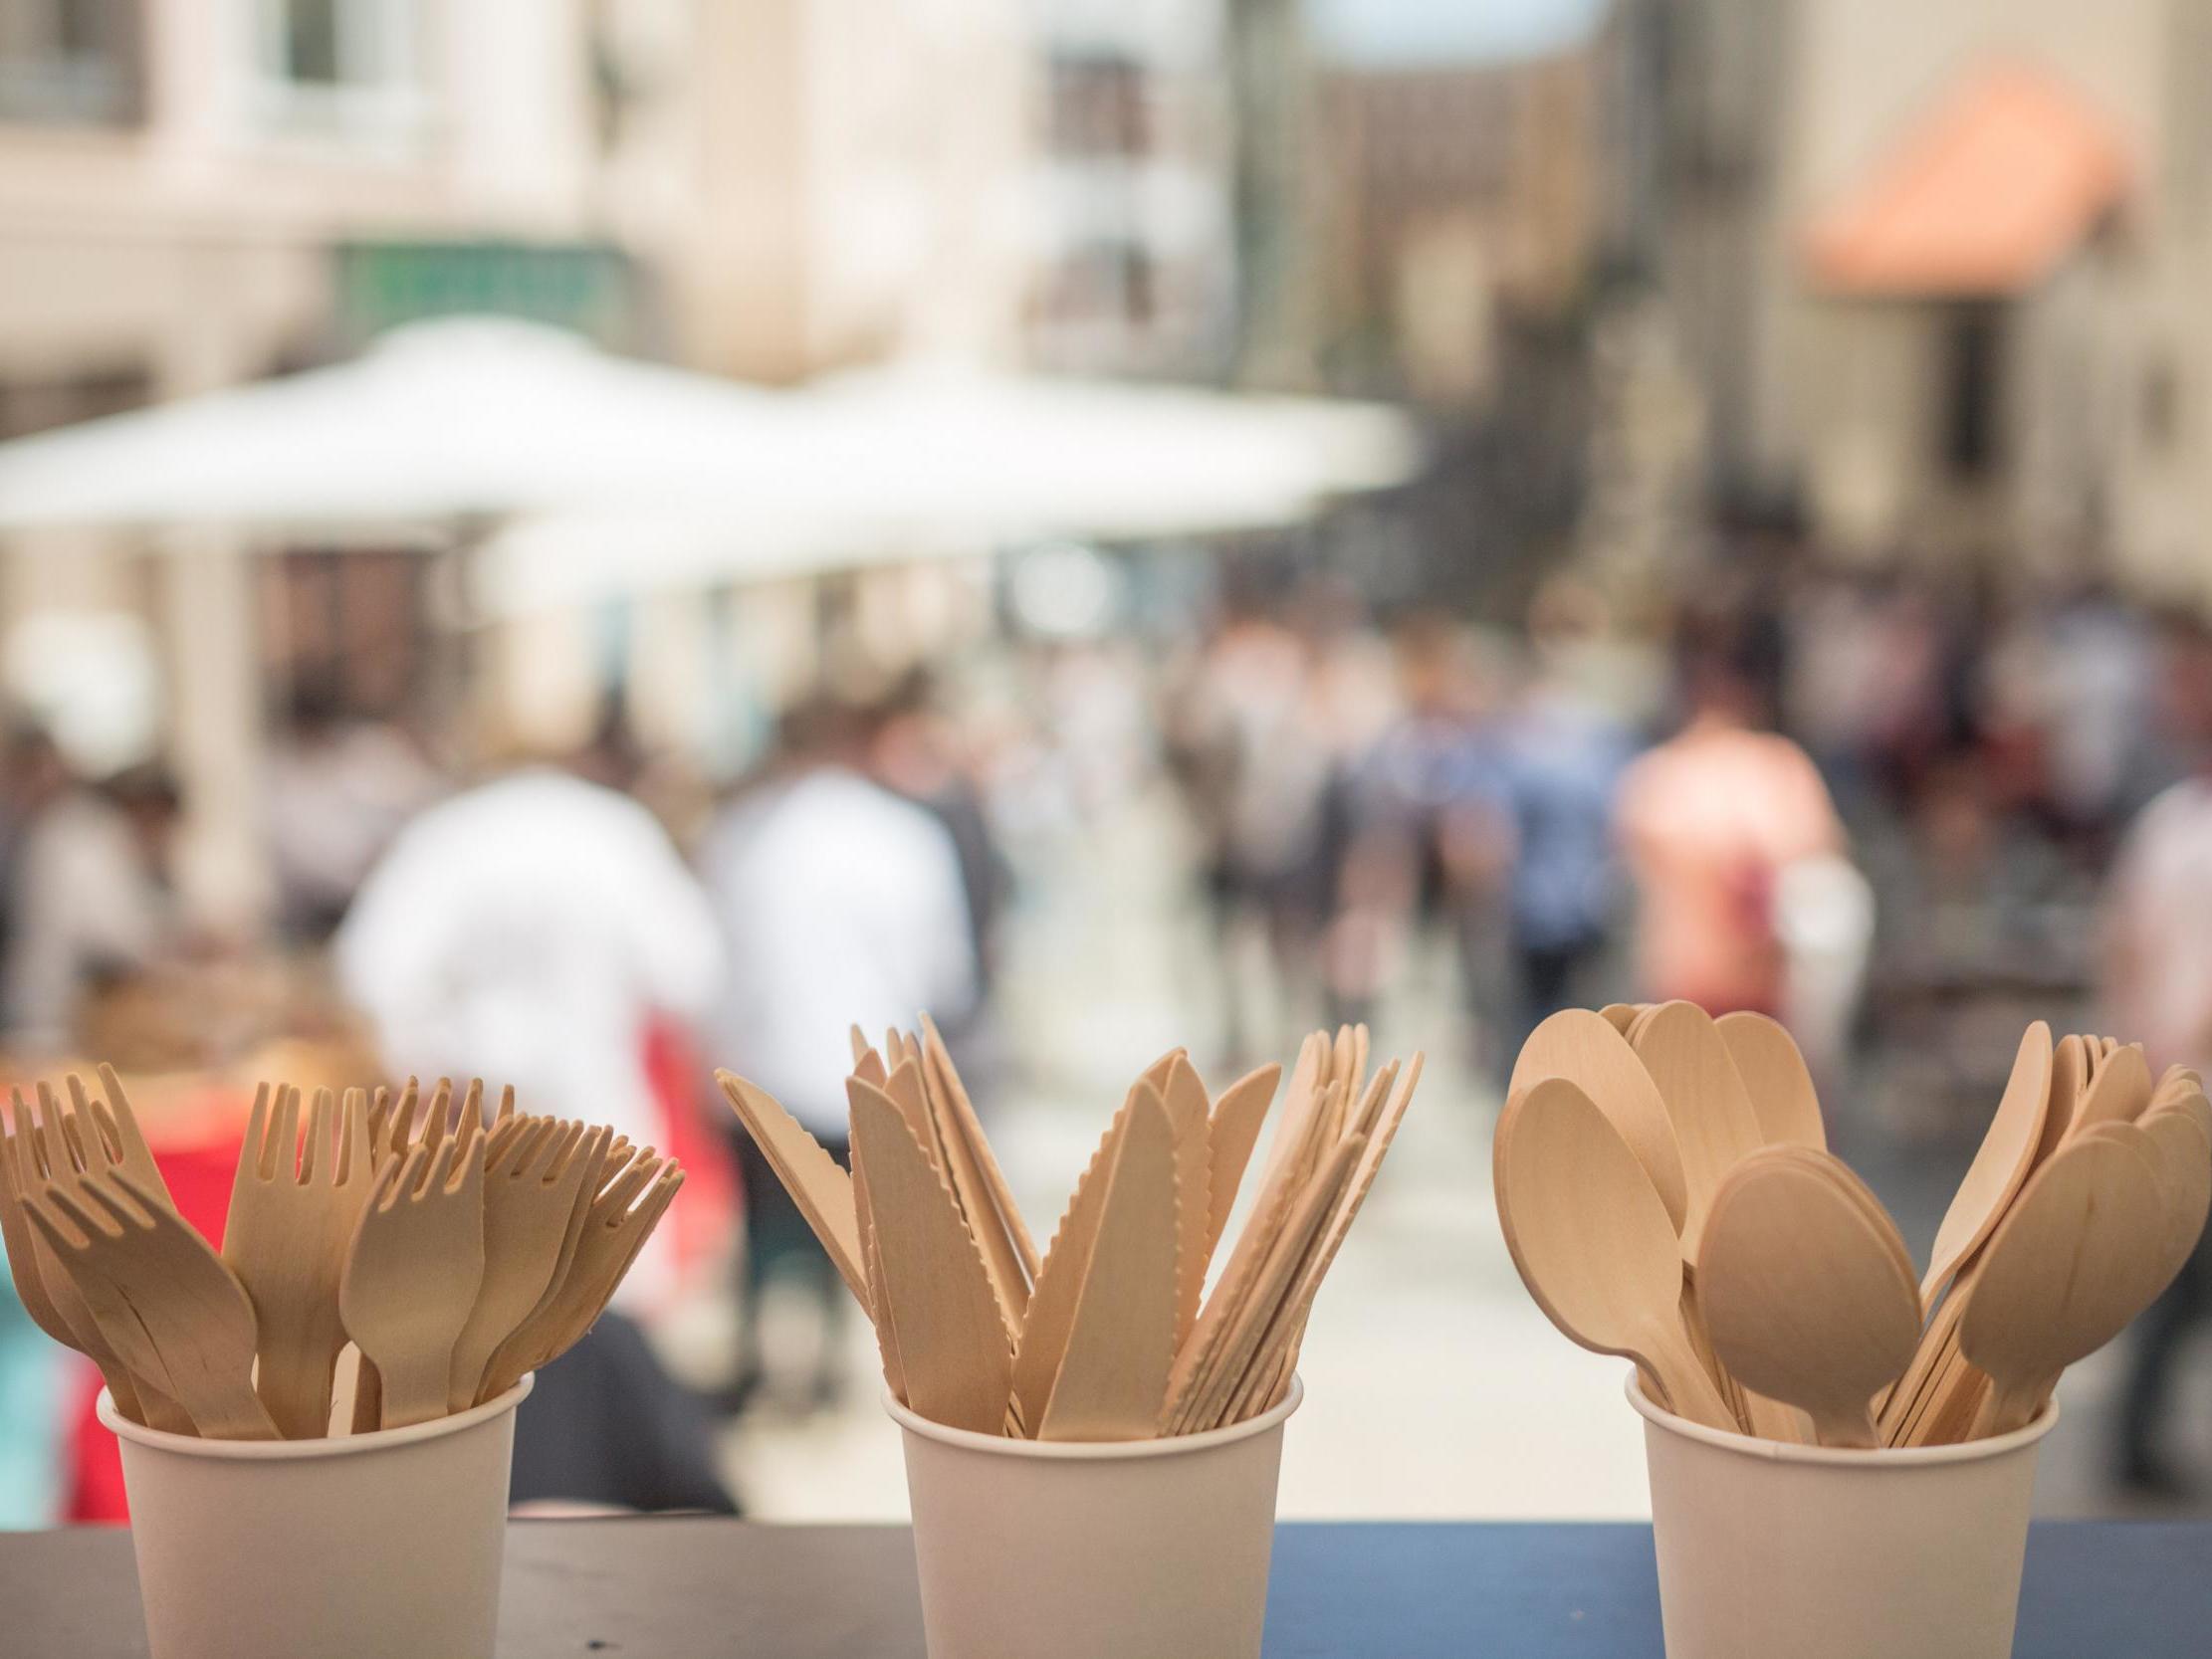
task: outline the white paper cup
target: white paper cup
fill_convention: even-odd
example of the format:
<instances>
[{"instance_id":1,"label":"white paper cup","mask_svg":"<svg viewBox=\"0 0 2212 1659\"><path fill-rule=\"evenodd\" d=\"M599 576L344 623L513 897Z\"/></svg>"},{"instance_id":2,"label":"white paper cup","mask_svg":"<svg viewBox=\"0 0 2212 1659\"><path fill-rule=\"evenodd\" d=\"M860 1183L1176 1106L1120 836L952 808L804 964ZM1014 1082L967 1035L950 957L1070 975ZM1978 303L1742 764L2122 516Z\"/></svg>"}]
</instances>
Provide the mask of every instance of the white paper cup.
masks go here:
<instances>
[{"instance_id":1,"label":"white paper cup","mask_svg":"<svg viewBox=\"0 0 2212 1659\"><path fill-rule=\"evenodd\" d=\"M1661 1410L1643 1396L1632 1373L1628 1398L1644 1417L1666 1659L2006 1659L2012 1648L2039 1444L2059 1417L2055 1402L2023 1430L1962 1444L1868 1452L1789 1445L1703 1427Z\"/></svg>"},{"instance_id":2,"label":"white paper cup","mask_svg":"<svg viewBox=\"0 0 2212 1659\"><path fill-rule=\"evenodd\" d=\"M98 1415L118 1437L151 1659L491 1659L495 1640L516 1409L533 1384L529 1376L498 1398L450 1417L389 1431L318 1440L243 1442L200 1439L153 1430L122 1418L103 1391Z\"/></svg>"},{"instance_id":3,"label":"white paper cup","mask_svg":"<svg viewBox=\"0 0 2212 1659\"><path fill-rule=\"evenodd\" d=\"M951 1429L921 1418L886 1394L885 1405L903 1432L927 1648L934 1659L1256 1659L1261 1647L1283 1424L1303 1399L1296 1378L1282 1403L1250 1421L1195 1435L1119 1443L1036 1442Z\"/></svg>"}]
</instances>

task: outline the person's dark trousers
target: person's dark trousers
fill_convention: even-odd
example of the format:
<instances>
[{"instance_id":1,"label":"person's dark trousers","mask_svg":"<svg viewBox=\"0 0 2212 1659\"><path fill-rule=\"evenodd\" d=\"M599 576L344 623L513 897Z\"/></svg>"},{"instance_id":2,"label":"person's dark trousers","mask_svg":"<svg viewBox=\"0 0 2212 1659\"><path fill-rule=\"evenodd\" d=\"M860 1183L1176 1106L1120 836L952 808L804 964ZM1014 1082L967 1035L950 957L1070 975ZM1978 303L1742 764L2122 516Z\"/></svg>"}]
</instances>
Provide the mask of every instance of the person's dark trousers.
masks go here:
<instances>
[{"instance_id":1,"label":"person's dark trousers","mask_svg":"<svg viewBox=\"0 0 2212 1659\"><path fill-rule=\"evenodd\" d=\"M2120 1452L2122 1478L2139 1485L2160 1486L2173 1484L2159 1450L2160 1435L2170 1410L2174 1364L2195 1327L2212 1309L2212 1235L2206 1235L2169 1289L2137 1321L2136 1343L2123 1397Z\"/></svg>"},{"instance_id":2,"label":"person's dark trousers","mask_svg":"<svg viewBox=\"0 0 2212 1659\"><path fill-rule=\"evenodd\" d=\"M747 1234L746 1272L739 1326L739 1366L735 1402L741 1406L762 1378L757 1324L765 1288L776 1274L788 1272L803 1277L815 1293L824 1323L822 1369L815 1382L816 1395L826 1398L834 1387L838 1336L842 1329L847 1292L828 1257L774 1170L748 1136L740 1132L735 1138L745 1205ZM850 1169L849 1137L822 1135L816 1139L839 1165Z\"/></svg>"},{"instance_id":3,"label":"person's dark trousers","mask_svg":"<svg viewBox=\"0 0 2212 1659\"><path fill-rule=\"evenodd\" d=\"M1546 1018L1560 1009L1576 1005L1577 994L1604 948L1603 935L1588 935L1560 943L1537 943L1521 937L1513 940L1512 951L1518 1006L1518 1026L1502 1059L1508 1072L1527 1036Z\"/></svg>"},{"instance_id":4,"label":"person's dark trousers","mask_svg":"<svg viewBox=\"0 0 2212 1659\"><path fill-rule=\"evenodd\" d=\"M534 1390L517 1415L510 1502L560 1501L613 1506L648 1512L689 1511L734 1515L739 1508L717 1475L713 1430L698 1401L664 1371L635 1324L609 1311L567 1352L538 1372Z\"/></svg>"}]
</instances>

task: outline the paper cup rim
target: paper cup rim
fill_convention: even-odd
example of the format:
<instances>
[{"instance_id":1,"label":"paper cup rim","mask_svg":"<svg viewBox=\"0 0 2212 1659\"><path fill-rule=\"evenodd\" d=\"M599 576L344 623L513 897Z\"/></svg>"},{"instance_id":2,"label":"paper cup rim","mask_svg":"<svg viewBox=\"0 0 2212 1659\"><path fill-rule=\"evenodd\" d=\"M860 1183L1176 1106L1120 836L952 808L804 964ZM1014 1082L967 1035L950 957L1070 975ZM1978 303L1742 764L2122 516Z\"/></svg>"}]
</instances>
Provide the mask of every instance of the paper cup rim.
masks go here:
<instances>
[{"instance_id":1,"label":"paper cup rim","mask_svg":"<svg viewBox=\"0 0 2212 1659\"><path fill-rule=\"evenodd\" d=\"M248 1441L203 1438L154 1429L121 1416L105 1386L95 1401L98 1420L123 1440L185 1457L250 1462L289 1462L360 1455L450 1436L514 1410L534 1388L535 1375L531 1372L503 1394L467 1410L396 1429L299 1440Z\"/></svg>"},{"instance_id":2,"label":"paper cup rim","mask_svg":"<svg viewBox=\"0 0 2212 1659\"><path fill-rule=\"evenodd\" d=\"M898 1400L886 1386L880 1395L886 1412L906 1431L950 1446L1017 1459L1086 1462L1131 1461L1196 1453L1253 1438L1279 1428L1304 1401L1303 1379L1295 1374L1283 1400L1263 1413L1230 1425L1194 1434L1125 1441L1042 1441L991 1435L940 1424L922 1417Z\"/></svg>"},{"instance_id":3,"label":"paper cup rim","mask_svg":"<svg viewBox=\"0 0 2212 1659\"><path fill-rule=\"evenodd\" d=\"M1633 1367L1625 1381L1625 1392L1632 1407L1652 1425L1682 1438L1694 1440L1737 1455L1762 1461L1865 1470L1940 1466L1998 1457L2040 1441L2058 1422L2061 1409L2054 1397L2031 1423L2005 1434L1945 1445L1860 1449L1797 1445L1714 1428L1678 1416L1657 1405L1644 1394Z\"/></svg>"}]
</instances>

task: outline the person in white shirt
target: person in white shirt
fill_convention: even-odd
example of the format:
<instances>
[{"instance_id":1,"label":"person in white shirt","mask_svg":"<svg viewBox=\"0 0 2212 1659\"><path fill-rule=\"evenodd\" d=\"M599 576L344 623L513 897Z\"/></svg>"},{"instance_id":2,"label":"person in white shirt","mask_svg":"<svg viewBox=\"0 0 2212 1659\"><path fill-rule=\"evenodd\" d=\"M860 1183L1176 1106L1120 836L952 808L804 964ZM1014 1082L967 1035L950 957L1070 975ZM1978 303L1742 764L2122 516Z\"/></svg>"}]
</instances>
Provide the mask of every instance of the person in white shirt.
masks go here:
<instances>
[{"instance_id":1,"label":"person in white shirt","mask_svg":"<svg viewBox=\"0 0 2212 1659\"><path fill-rule=\"evenodd\" d=\"M635 800L566 770L537 766L478 785L429 809L402 830L367 879L333 940L340 988L373 1023L382 1057L393 1075L483 1077L492 1088L511 1083L522 1111L611 1125L638 1145L667 1143L644 1065L647 1025L657 1013L696 1022L713 1002L723 969L720 944L707 899L656 819ZM667 1290L666 1228L659 1230L623 1284L617 1306L647 1308Z\"/></svg>"},{"instance_id":2,"label":"person in white shirt","mask_svg":"<svg viewBox=\"0 0 2212 1659\"><path fill-rule=\"evenodd\" d=\"M717 1059L780 1100L839 1161L847 1159L848 1120L843 1081L851 1066L850 1029L856 1023L879 1044L887 1026L911 1029L924 1010L948 1026L969 1012L978 995L977 963L957 846L939 818L873 782L860 769L872 727L861 712L823 703L797 709L781 724L776 757L761 781L739 795L709 828L700 861L722 930L730 970L716 1021ZM743 1318L740 1394L759 1379L755 1324L763 1286L779 1269L794 1267L816 1288L830 1333L841 1318L842 1290L765 1160L741 1134L736 1140L748 1206L748 1282ZM815 1392L826 1395L833 1381L826 1339Z\"/></svg>"},{"instance_id":3,"label":"person in white shirt","mask_svg":"<svg viewBox=\"0 0 2212 1659\"><path fill-rule=\"evenodd\" d=\"M2155 1072L2177 1063L2212 1073L2212 636L2199 625L2180 625L2170 635L2164 696L2168 724L2193 753L2194 772L2151 800L2128 831L2113 868L2106 919L2104 999L2113 1031L2142 1042ZM2182 1484L2160 1451L2176 1361L2188 1339L2212 1310L2212 1247L2202 1245L2166 1293L2138 1322L2135 1350L2121 1416L2118 1473L2124 1482L2147 1491L2172 1493Z\"/></svg>"}]
</instances>

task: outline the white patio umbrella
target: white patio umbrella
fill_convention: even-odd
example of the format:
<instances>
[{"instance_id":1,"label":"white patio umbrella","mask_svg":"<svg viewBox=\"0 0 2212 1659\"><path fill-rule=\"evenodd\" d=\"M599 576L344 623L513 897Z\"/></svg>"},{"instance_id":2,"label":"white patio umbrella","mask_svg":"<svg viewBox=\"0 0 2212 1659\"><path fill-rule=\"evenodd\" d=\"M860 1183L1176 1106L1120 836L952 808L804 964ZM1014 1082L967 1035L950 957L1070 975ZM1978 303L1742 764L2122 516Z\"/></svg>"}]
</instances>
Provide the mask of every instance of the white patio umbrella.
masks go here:
<instances>
[{"instance_id":1,"label":"white patio umbrella","mask_svg":"<svg viewBox=\"0 0 2212 1659\"><path fill-rule=\"evenodd\" d=\"M100 526L212 524L306 530L651 502L673 493L738 495L757 479L783 476L803 444L790 395L612 356L561 330L495 317L420 323L394 331L352 361L0 444L0 529L69 524Z\"/></svg>"},{"instance_id":2,"label":"white patio umbrella","mask_svg":"<svg viewBox=\"0 0 2212 1659\"><path fill-rule=\"evenodd\" d=\"M583 603L624 594L774 578L863 563L871 565L1053 535L1108 540L1269 527L1308 519L1328 499L1400 483L1419 465L1420 447L1407 416L1386 406L1312 399L1248 397L1184 387L897 367L830 376L793 395L806 443L788 467L743 494L687 501L652 512L561 513L519 519L494 534L475 567L476 604L491 616Z\"/></svg>"}]
</instances>

